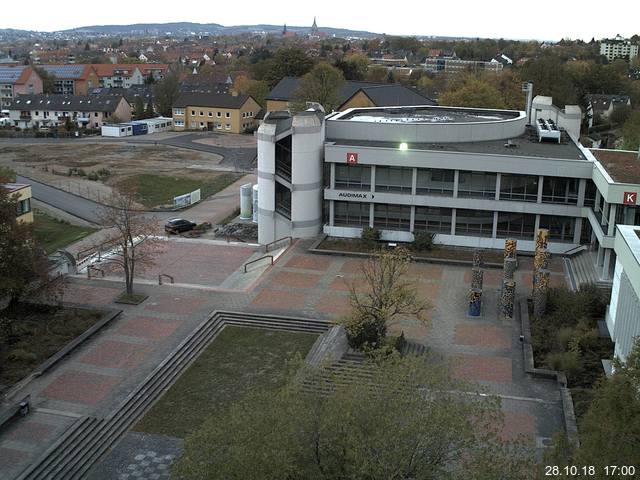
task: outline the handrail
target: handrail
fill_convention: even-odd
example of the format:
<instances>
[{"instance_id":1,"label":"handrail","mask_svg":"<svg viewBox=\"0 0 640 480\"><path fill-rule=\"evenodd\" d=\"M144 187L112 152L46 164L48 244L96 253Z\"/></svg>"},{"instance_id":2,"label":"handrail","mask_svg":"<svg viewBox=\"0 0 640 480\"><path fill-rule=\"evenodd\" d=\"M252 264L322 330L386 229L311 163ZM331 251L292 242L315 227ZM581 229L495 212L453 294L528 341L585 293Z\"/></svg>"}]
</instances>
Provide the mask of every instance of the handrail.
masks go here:
<instances>
[{"instance_id":1,"label":"handrail","mask_svg":"<svg viewBox=\"0 0 640 480\"><path fill-rule=\"evenodd\" d=\"M104 277L105 275L105 274L104 270L95 266L91 265L87 267L87 278L90 279L91 279L91 271L94 270L95 270L101 273L101 277Z\"/></svg>"},{"instance_id":2,"label":"handrail","mask_svg":"<svg viewBox=\"0 0 640 480\"><path fill-rule=\"evenodd\" d=\"M588 246L584 245L579 245L577 246L572 248L562 253L562 255L571 255L581 250L586 250Z\"/></svg>"},{"instance_id":3,"label":"handrail","mask_svg":"<svg viewBox=\"0 0 640 480\"><path fill-rule=\"evenodd\" d=\"M286 236L281 238L280 238L266 244L264 248L265 248L264 252L267 253L268 253L269 249L269 247L284 240L289 240L290 244L293 240L292 236Z\"/></svg>"},{"instance_id":4,"label":"handrail","mask_svg":"<svg viewBox=\"0 0 640 480\"><path fill-rule=\"evenodd\" d=\"M270 258L271 264L272 266L274 263L274 256L272 255L265 255L263 256L251 261L244 264L244 273L247 273L247 266L251 264L255 263L261 260L266 258Z\"/></svg>"},{"instance_id":5,"label":"handrail","mask_svg":"<svg viewBox=\"0 0 640 480\"><path fill-rule=\"evenodd\" d=\"M163 285L162 280L163 277L167 277L172 285L174 282L174 277L170 275L166 274L159 274L158 277L158 283L159 285Z\"/></svg>"},{"instance_id":6,"label":"handrail","mask_svg":"<svg viewBox=\"0 0 640 480\"><path fill-rule=\"evenodd\" d=\"M103 242L98 245L93 245L77 252L76 255L76 260L80 261L83 254L87 252L92 252L83 257L84 258L88 257L97 252L100 257L102 250L105 245L112 245L118 243L118 239L112 239L107 241Z\"/></svg>"}]
</instances>

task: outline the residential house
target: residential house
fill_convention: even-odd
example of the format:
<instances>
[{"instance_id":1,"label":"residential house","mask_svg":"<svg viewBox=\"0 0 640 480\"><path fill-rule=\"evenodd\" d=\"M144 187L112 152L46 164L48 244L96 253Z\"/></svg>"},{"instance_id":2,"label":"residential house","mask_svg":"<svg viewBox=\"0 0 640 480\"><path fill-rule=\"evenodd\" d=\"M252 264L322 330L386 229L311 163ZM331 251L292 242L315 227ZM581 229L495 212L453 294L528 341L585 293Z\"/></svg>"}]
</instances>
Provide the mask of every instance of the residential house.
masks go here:
<instances>
[{"instance_id":1,"label":"residential house","mask_svg":"<svg viewBox=\"0 0 640 480\"><path fill-rule=\"evenodd\" d=\"M208 93L182 93L174 103L173 110L174 129L177 131L194 130L222 131L232 133L242 133L257 126L255 117L260 110L260 106L251 96L243 95Z\"/></svg>"},{"instance_id":2,"label":"residential house","mask_svg":"<svg viewBox=\"0 0 640 480\"><path fill-rule=\"evenodd\" d=\"M434 105L435 101L422 95L415 90L399 84L376 83L368 82L346 81L339 95L340 105L337 111L343 111L348 108L363 107L402 106ZM266 111L289 110L296 99L296 93L301 78L293 77L284 77L271 91L266 98Z\"/></svg>"},{"instance_id":3,"label":"residential house","mask_svg":"<svg viewBox=\"0 0 640 480\"><path fill-rule=\"evenodd\" d=\"M10 196L17 195L17 205L16 218L19 223L33 223L34 219L31 207L31 199L32 197L31 186L27 184L9 183L4 184L0 184L0 188L7 190Z\"/></svg>"},{"instance_id":4,"label":"residential house","mask_svg":"<svg viewBox=\"0 0 640 480\"><path fill-rule=\"evenodd\" d=\"M17 95L26 94L37 94L42 93L43 89L42 80L36 71L31 66L0 66L0 105L1 109L5 109Z\"/></svg>"},{"instance_id":5,"label":"residential house","mask_svg":"<svg viewBox=\"0 0 640 480\"><path fill-rule=\"evenodd\" d=\"M597 122L599 116L602 119L609 119L612 113L617 109L624 107L631 107L631 100L629 96L625 95L590 94L585 96L588 103L587 112L589 119L589 127L592 127L594 123L594 118Z\"/></svg>"},{"instance_id":6,"label":"residential house","mask_svg":"<svg viewBox=\"0 0 640 480\"><path fill-rule=\"evenodd\" d=\"M108 88L129 88L134 85L140 85L144 84L144 78L141 71L136 64L93 64L92 66L98 75L99 81L99 87Z\"/></svg>"},{"instance_id":7,"label":"residential house","mask_svg":"<svg viewBox=\"0 0 640 480\"><path fill-rule=\"evenodd\" d=\"M98 128L105 123L126 122L131 121L131 107L123 96L101 95L67 95L57 94L47 95L41 94L39 95L21 95L14 99L8 108L9 112L9 117L17 128L44 128L65 125L68 120L83 128Z\"/></svg>"},{"instance_id":8,"label":"residential house","mask_svg":"<svg viewBox=\"0 0 640 480\"><path fill-rule=\"evenodd\" d=\"M146 63L144 64L138 64L136 65L140 70L144 79L149 82L157 82L163 79L167 75L168 71L168 64L152 63Z\"/></svg>"},{"instance_id":9,"label":"residential house","mask_svg":"<svg viewBox=\"0 0 640 480\"><path fill-rule=\"evenodd\" d=\"M92 65L88 65L76 64L72 65L66 64L46 64L38 66L54 77L54 93L58 94L73 95L87 95L89 89L99 86L99 78Z\"/></svg>"}]
</instances>

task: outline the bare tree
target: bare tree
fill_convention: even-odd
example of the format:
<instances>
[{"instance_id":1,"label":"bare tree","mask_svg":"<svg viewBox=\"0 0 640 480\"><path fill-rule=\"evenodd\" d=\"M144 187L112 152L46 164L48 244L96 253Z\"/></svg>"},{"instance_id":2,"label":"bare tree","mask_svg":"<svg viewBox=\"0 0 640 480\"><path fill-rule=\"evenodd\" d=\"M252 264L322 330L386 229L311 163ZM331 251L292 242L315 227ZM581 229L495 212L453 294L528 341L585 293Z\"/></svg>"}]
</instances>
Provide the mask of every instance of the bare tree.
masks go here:
<instances>
[{"instance_id":1,"label":"bare tree","mask_svg":"<svg viewBox=\"0 0 640 480\"><path fill-rule=\"evenodd\" d=\"M140 210L136 200L135 190L128 190L121 193L113 192L99 215L101 225L106 229L107 236L100 245L109 245L112 249L106 263L113 264L123 270L125 281L125 290L127 295L133 295L133 281L135 274L153 265L155 257L162 248L163 243L157 235L157 219Z\"/></svg>"},{"instance_id":2,"label":"bare tree","mask_svg":"<svg viewBox=\"0 0 640 480\"><path fill-rule=\"evenodd\" d=\"M343 321L351 346L358 348L366 347L373 348L380 347L386 335L387 324L402 315L410 315L422 322L427 322L426 312L431 307L428 301L419 297L414 282L408 280L406 276L411 259L409 252L403 248L399 248L394 251L382 252L369 258L362 267L359 281L349 283L350 301L353 311Z\"/></svg>"}]
</instances>

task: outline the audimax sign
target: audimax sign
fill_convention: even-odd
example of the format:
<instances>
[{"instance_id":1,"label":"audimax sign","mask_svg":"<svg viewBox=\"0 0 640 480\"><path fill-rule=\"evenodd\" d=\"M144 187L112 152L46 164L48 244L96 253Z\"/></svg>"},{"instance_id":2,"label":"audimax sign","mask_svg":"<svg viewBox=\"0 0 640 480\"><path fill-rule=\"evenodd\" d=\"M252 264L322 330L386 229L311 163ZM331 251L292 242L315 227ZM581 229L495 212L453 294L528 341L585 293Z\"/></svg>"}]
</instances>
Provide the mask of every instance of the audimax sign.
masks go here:
<instances>
[{"instance_id":1,"label":"audimax sign","mask_svg":"<svg viewBox=\"0 0 640 480\"><path fill-rule=\"evenodd\" d=\"M364 199L368 199L370 194L372 199L373 198L373 194L363 193L342 192L338 192L338 197L343 198L351 198Z\"/></svg>"}]
</instances>

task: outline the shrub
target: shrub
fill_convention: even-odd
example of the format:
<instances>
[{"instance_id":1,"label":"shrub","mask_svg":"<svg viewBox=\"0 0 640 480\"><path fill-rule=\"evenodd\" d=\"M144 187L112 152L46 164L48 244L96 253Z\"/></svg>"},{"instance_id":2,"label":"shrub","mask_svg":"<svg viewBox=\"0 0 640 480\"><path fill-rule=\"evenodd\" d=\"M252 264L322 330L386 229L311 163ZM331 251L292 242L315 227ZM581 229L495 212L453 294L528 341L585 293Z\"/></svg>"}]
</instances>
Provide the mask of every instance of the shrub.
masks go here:
<instances>
[{"instance_id":1,"label":"shrub","mask_svg":"<svg viewBox=\"0 0 640 480\"><path fill-rule=\"evenodd\" d=\"M344 319L343 323L349 344L352 348L366 350L379 348L386 335L386 322L381 319L377 319L372 316L355 309L351 314Z\"/></svg>"},{"instance_id":2,"label":"shrub","mask_svg":"<svg viewBox=\"0 0 640 480\"><path fill-rule=\"evenodd\" d=\"M434 234L430 232L426 231L415 231L414 234L414 240L412 244L412 249L416 251L427 251L433 249L433 244Z\"/></svg>"},{"instance_id":3,"label":"shrub","mask_svg":"<svg viewBox=\"0 0 640 480\"><path fill-rule=\"evenodd\" d=\"M97 173L95 172L90 172L87 176L87 178L88 180L97 181L99 180L99 177Z\"/></svg>"},{"instance_id":4,"label":"shrub","mask_svg":"<svg viewBox=\"0 0 640 480\"><path fill-rule=\"evenodd\" d=\"M579 352L575 351L566 351L568 352L554 353L547 355L546 360L548 367L554 370L563 371L569 377L573 377L579 374L582 369L582 364Z\"/></svg>"},{"instance_id":5,"label":"shrub","mask_svg":"<svg viewBox=\"0 0 640 480\"><path fill-rule=\"evenodd\" d=\"M8 352L8 358L10 361L23 362L32 362L37 360L36 354L27 351L22 349L16 349Z\"/></svg>"},{"instance_id":6,"label":"shrub","mask_svg":"<svg viewBox=\"0 0 640 480\"><path fill-rule=\"evenodd\" d=\"M381 232L377 229L370 227L364 227L362 231L361 238L362 242L364 243L367 248L372 249L376 248L378 242L381 236Z\"/></svg>"},{"instance_id":7,"label":"shrub","mask_svg":"<svg viewBox=\"0 0 640 480\"><path fill-rule=\"evenodd\" d=\"M76 172L78 176L82 176L83 177L87 175L85 171L81 168L78 168Z\"/></svg>"}]
</instances>

